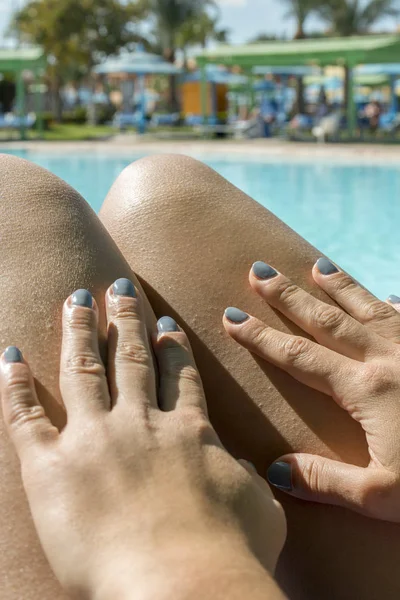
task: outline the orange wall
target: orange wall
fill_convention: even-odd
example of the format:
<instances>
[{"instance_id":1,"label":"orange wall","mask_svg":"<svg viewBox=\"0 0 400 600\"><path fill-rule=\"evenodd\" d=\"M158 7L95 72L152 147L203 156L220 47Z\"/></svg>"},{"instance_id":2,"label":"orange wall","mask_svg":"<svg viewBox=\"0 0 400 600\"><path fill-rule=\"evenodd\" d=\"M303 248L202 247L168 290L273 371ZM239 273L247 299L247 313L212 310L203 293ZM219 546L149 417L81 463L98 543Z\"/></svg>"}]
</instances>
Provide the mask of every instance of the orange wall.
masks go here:
<instances>
[{"instance_id":1,"label":"orange wall","mask_svg":"<svg viewBox=\"0 0 400 600\"><path fill-rule=\"evenodd\" d=\"M201 82L188 82L183 84L182 89L182 107L184 115L190 114L201 115L202 113L201 98ZM222 84L217 84L216 88L217 102L217 113L228 111L228 102L227 95L228 89L226 85ZM211 114L212 108L211 83L207 83L207 110L208 114Z\"/></svg>"}]
</instances>

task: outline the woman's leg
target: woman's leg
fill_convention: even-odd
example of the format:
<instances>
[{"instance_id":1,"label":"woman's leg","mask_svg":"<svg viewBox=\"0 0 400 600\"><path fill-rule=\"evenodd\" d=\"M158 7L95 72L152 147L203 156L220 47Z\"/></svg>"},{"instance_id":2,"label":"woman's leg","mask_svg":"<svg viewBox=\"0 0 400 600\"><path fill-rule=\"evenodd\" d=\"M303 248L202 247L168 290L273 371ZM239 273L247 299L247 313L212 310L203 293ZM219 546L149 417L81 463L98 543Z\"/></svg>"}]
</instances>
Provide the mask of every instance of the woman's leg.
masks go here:
<instances>
[{"instance_id":1,"label":"woman's leg","mask_svg":"<svg viewBox=\"0 0 400 600\"><path fill-rule=\"evenodd\" d=\"M64 413L59 401L58 379L61 330L61 307L67 296L77 288L89 288L94 294L98 303L102 308L105 290L118 277L132 277L132 272L99 220L79 194L53 175L34 165L11 156L0 155L0 238L1 242L0 263L0 339L2 348L12 344L17 344L28 358L36 377L39 396L55 422L61 426L64 421ZM61 598L61 592L44 558L35 534L20 481L19 466L0 419L0 595L2 600L57 600ZM101 325L103 337L105 331L103 318ZM148 308L149 322L153 316Z\"/></svg>"},{"instance_id":2,"label":"woman's leg","mask_svg":"<svg viewBox=\"0 0 400 600\"><path fill-rule=\"evenodd\" d=\"M254 461L262 474L276 457L291 450L321 454L360 464L368 463L363 435L356 424L328 398L299 384L272 366L261 367L254 358L228 338L221 325L224 307L231 305L250 311L275 327L287 330L291 326L249 290L248 271L255 259L269 262L307 290L327 300L311 279L311 267L319 256L318 252L270 213L207 167L184 156L156 156L134 163L123 172L111 190L99 216L138 276L157 315L170 314L183 324L191 339L206 391L211 418L226 446L236 455ZM285 496L280 498L286 508L289 520L289 539L279 570L280 582L293 600L399 598L400 580L396 562L400 554L400 530L398 526L378 523L337 508L307 504Z\"/></svg>"}]
</instances>

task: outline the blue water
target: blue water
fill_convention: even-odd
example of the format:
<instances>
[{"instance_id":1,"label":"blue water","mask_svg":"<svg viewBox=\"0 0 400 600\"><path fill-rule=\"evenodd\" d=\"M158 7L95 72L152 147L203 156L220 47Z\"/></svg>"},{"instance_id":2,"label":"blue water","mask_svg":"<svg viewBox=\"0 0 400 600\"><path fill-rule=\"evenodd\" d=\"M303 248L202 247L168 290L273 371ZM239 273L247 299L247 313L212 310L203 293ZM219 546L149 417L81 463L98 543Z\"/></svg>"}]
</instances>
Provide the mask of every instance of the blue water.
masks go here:
<instances>
[{"instance_id":1,"label":"blue water","mask_svg":"<svg viewBox=\"0 0 400 600\"><path fill-rule=\"evenodd\" d=\"M348 165L338 164L285 162L252 162L236 157L228 160L206 157L204 161L279 217L382 299L392 293L400 295L400 253L399 249L400 205L400 167L390 166ZM122 169L139 156L121 157L103 154L53 154L21 151L13 153L33 161L57 174L78 190L88 201L97 212L109 188Z\"/></svg>"}]
</instances>

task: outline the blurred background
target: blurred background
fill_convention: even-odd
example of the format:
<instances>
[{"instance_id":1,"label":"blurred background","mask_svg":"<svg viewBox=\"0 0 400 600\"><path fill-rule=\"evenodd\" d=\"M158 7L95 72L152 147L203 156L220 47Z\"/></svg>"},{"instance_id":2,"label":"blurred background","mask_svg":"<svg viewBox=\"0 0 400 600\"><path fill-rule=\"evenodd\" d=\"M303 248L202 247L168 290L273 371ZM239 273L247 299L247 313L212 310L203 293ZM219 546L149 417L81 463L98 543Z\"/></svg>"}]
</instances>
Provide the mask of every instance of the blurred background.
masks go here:
<instances>
[{"instance_id":1,"label":"blurred background","mask_svg":"<svg viewBox=\"0 0 400 600\"><path fill-rule=\"evenodd\" d=\"M56 173L80 191L97 212L110 186L123 168L137 158L155 152L178 151L201 159L282 219L380 297L400 292L397 243L400 220L400 176L398 145L400 138L400 0L0 0L0 150L22 156Z\"/></svg>"},{"instance_id":2,"label":"blurred background","mask_svg":"<svg viewBox=\"0 0 400 600\"><path fill-rule=\"evenodd\" d=\"M143 134L147 126L199 128L208 126L207 133L222 136L238 134L244 137L268 137L278 134L288 137L319 138L312 131L321 119L339 108L343 110L342 121L327 127L327 135L350 129L345 122L349 81L345 67L346 54L339 49L337 59L331 66L316 58L315 62L286 65L282 70L263 57L264 71L256 73L259 62L255 57L252 72L241 64L209 64L205 75L200 74L198 57L207 49L211 51L221 44L244 45L307 39L347 38L397 33L400 16L399 0L53 0L0 0L0 130L12 136L17 129L24 138L37 129L49 139L84 137L109 134L111 130L94 130L94 126L101 125L125 131L131 127ZM400 90L400 67L389 69L386 64L355 76L352 100L356 101L359 131L396 135L397 129L397 94ZM81 125L85 123L93 129L61 129L58 124ZM202 76L210 86L209 92L200 89ZM392 54L394 64L399 51L397 47ZM352 136L358 132L353 125Z\"/></svg>"}]
</instances>

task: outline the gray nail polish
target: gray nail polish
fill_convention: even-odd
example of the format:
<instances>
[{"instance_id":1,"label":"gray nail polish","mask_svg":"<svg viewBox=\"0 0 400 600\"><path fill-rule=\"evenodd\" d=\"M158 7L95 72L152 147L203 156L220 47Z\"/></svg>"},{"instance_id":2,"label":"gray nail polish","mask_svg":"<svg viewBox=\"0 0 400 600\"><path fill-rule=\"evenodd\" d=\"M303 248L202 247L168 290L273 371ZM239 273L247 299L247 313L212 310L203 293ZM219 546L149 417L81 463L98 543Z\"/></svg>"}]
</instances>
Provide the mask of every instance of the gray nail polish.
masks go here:
<instances>
[{"instance_id":1,"label":"gray nail polish","mask_svg":"<svg viewBox=\"0 0 400 600\"><path fill-rule=\"evenodd\" d=\"M135 288L133 284L129 279L125 278L117 279L113 285L113 291L115 295L121 296L125 296L135 298L136 296L136 292Z\"/></svg>"},{"instance_id":2,"label":"gray nail polish","mask_svg":"<svg viewBox=\"0 0 400 600\"><path fill-rule=\"evenodd\" d=\"M93 307L93 299L91 294L88 290L82 289L78 289L80 290L75 291L72 296L72 304L76 306L79 306L91 308Z\"/></svg>"},{"instance_id":3,"label":"gray nail polish","mask_svg":"<svg viewBox=\"0 0 400 600\"><path fill-rule=\"evenodd\" d=\"M388 301L392 304L396 304L400 303L400 297L399 297L395 295L391 295L388 297Z\"/></svg>"},{"instance_id":4,"label":"gray nail polish","mask_svg":"<svg viewBox=\"0 0 400 600\"><path fill-rule=\"evenodd\" d=\"M8 363L17 363L22 362L23 359L21 351L16 347L14 346L8 346L4 352L4 360Z\"/></svg>"},{"instance_id":5,"label":"gray nail polish","mask_svg":"<svg viewBox=\"0 0 400 600\"><path fill-rule=\"evenodd\" d=\"M178 327L176 322L173 318L166 316L161 318L160 318L157 323L157 328L159 333L163 333L174 332L178 331Z\"/></svg>"},{"instance_id":6,"label":"gray nail polish","mask_svg":"<svg viewBox=\"0 0 400 600\"><path fill-rule=\"evenodd\" d=\"M278 272L266 263L261 261L257 261L252 265L252 270L256 277L263 280L267 280L276 277L278 274Z\"/></svg>"},{"instance_id":7,"label":"gray nail polish","mask_svg":"<svg viewBox=\"0 0 400 600\"><path fill-rule=\"evenodd\" d=\"M233 307L228 307L225 311L225 315L227 319L233 323L238 324L240 324L246 321L249 317L250 316L246 313L237 308Z\"/></svg>"},{"instance_id":8,"label":"gray nail polish","mask_svg":"<svg viewBox=\"0 0 400 600\"><path fill-rule=\"evenodd\" d=\"M330 261L327 258L323 257L319 259L318 258L317 264L316 262L317 267L321 274L326 275L330 275L339 272L338 268Z\"/></svg>"},{"instance_id":9,"label":"gray nail polish","mask_svg":"<svg viewBox=\"0 0 400 600\"><path fill-rule=\"evenodd\" d=\"M269 468L267 472L267 477L270 484L279 489L286 491L292 491L291 465L288 463L279 461L272 464Z\"/></svg>"}]
</instances>

